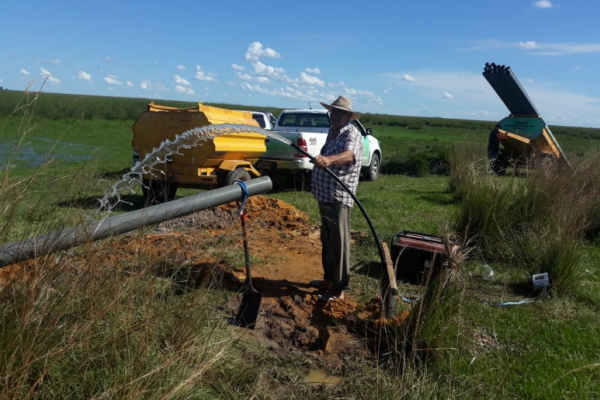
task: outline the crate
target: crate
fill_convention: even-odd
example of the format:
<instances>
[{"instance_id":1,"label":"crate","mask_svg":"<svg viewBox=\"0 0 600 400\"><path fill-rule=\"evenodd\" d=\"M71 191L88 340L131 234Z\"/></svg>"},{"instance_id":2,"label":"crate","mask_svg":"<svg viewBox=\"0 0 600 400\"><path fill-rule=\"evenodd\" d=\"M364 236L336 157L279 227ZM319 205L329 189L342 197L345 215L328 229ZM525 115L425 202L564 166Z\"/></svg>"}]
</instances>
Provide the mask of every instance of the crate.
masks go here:
<instances>
[{"instance_id":1,"label":"crate","mask_svg":"<svg viewBox=\"0 0 600 400\"><path fill-rule=\"evenodd\" d=\"M438 273L447 263L447 254L442 237L415 232L407 231L400 231L393 236L391 243L391 253L392 261L396 267L396 278L405 282L416 284L423 284L427 278L428 269L432 268L432 276ZM452 251L456 251L457 246L453 246Z\"/></svg>"}]
</instances>

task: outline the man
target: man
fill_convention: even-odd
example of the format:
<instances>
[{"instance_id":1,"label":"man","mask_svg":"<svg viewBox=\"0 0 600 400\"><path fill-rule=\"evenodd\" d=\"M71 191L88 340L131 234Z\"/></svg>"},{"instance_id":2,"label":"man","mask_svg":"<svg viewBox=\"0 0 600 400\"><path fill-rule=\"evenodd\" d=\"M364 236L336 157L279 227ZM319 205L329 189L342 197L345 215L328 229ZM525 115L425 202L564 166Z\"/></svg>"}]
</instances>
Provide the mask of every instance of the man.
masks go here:
<instances>
[{"instance_id":1,"label":"man","mask_svg":"<svg viewBox=\"0 0 600 400\"><path fill-rule=\"evenodd\" d=\"M321 150L321 154L316 157L313 162L315 166L312 173L311 189L319 205L321 220L322 261L325 279L311 282L311 286L324 290L329 293L320 296L320 300L327 301L334 298L344 299L344 290L349 289L350 255L350 218L353 205L353 198L323 169L327 167L339 177L350 189L354 194L358 185L363 147L361 134L351 121L359 119L361 114L352 110L351 99L341 96L330 105L321 103L325 108L329 110L330 128L325 144Z\"/></svg>"}]
</instances>

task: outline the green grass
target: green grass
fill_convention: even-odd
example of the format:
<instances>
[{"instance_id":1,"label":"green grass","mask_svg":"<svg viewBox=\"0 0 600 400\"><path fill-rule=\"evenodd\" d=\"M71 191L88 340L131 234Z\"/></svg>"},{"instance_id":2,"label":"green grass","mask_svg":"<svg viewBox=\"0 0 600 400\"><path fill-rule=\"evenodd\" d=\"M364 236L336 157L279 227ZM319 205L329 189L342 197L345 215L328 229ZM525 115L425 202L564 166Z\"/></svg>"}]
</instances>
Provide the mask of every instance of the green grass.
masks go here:
<instances>
[{"instance_id":1,"label":"green grass","mask_svg":"<svg viewBox=\"0 0 600 400\"><path fill-rule=\"evenodd\" d=\"M148 268L165 267L164 260L136 259L117 271L103 269L101 253L89 259L89 264L81 269L64 267L68 273L37 275L31 287L7 286L1 288L0 391L4 398L110 397L115 398L235 398L417 398L421 399L446 398L597 398L600 388L600 249L596 235L581 236L573 254L579 282L572 289L544 301L519 306L495 307L485 304L536 297L528 283L530 272L527 265L513 265L509 258L494 260L493 242L462 266L457 293L446 315L429 317L435 330L420 338L421 344L433 346L428 362L401 365L398 359L350 360L343 371L345 386L313 388L300 383L299 376L316 362L299 355L278 355L262 352L242 341L234 341L215 311L226 298L223 292L210 287L171 296L175 289L170 281L143 272ZM81 222L94 215L96 201L131 163L131 125L148 100L97 98L43 94L34 119L8 117L22 93L3 91L0 97L0 160L14 155L13 167L0 172L0 221L3 227L1 241L10 241ZM457 200L455 176L452 192L446 176L411 177L409 170L390 170L375 182L361 182L357 194L382 239L388 242L399 229L439 234L462 215L465 190ZM484 159L487 136L493 124L488 122L366 115L362 122L372 126L381 143L386 163L403 163L429 161L429 156L462 143L471 143L470 152ZM352 214L352 229L367 232L366 237L357 239L353 252L353 297L364 301L378 292L378 281L365 269L378 261L378 255L363 217L356 206ZM582 159L599 144L598 130L555 127L552 132L572 160ZM318 223L318 208L310 193L279 188L271 194L310 214L312 223ZM496 276L489 282L468 275L485 263L491 264ZM506 231L530 209L521 197L520 208L500 230ZM138 189L128 197L137 207L141 194ZM401 294L412 293L418 289L401 283ZM222 258L231 264L241 262L225 252ZM26 130L19 152L11 151ZM512 178L501 178L493 183L508 184ZM185 190L177 194L183 196L197 192ZM493 208L494 214L511 208Z\"/></svg>"}]
</instances>

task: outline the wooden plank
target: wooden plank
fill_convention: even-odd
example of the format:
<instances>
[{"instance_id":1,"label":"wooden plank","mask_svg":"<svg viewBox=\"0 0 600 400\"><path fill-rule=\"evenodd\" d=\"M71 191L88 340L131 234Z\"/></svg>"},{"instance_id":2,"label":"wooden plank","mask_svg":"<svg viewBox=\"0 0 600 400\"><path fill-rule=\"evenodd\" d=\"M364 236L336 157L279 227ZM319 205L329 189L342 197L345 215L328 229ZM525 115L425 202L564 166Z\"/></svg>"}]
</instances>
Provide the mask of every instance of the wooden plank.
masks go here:
<instances>
[{"instance_id":1,"label":"wooden plank","mask_svg":"<svg viewBox=\"0 0 600 400\"><path fill-rule=\"evenodd\" d=\"M561 159L561 153L553 138L548 132L545 127L543 130L543 135L552 150L553 153L557 159Z\"/></svg>"},{"instance_id":2,"label":"wooden plank","mask_svg":"<svg viewBox=\"0 0 600 400\"><path fill-rule=\"evenodd\" d=\"M382 247L384 252L389 283L389 288L393 296L397 295L398 291L396 279L394 271L394 268L390 252L386 242L382 242Z\"/></svg>"},{"instance_id":3,"label":"wooden plank","mask_svg":"<svg viewBox=\"0 0 600 400\"><path fill-rule=\"evenodd\" d=\"M499 139L503 139L504 140L509 139L513 139L526 144L530 144L531 140L523 136L517 135L502 129L498 129L499 137Z\"/></svg>"}]
</instances>

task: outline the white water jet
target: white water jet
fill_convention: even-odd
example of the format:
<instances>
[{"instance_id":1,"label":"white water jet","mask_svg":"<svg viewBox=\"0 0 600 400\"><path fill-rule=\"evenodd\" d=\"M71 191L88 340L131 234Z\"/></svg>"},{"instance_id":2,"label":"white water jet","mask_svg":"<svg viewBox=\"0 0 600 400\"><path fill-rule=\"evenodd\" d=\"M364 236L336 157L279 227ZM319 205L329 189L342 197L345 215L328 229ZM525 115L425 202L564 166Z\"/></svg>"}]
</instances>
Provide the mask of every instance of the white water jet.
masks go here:
<instances>
[{"instance_id":1,"label":"white water jet","mask_svg":"<svg viewBox=\"0 0 600 400\"><path fill-rule=\"evenodd\" d=\"M188 130L176 136L174 140L165 140L158 148L154 148L152 152L147 154L144 159L136 163L129 172L125 173L119 181L112 185L111 189L99 201L100 205L98 211L111 211L120 203L124 203L131 204L121 199L121 194L126 192L131 193L135 193L134 185L142 182L143 175L150 175L159 179L164 172L154 168L156 165L165 164L169 156L174 155L181 155L180 150L194 148L218 136L236 134L248 132L261 134L280 141L286 144L290 145L291 141L273 132L257 127L247 125L235 124L213 124Z\"/></svg>"}]
</instances>

